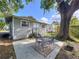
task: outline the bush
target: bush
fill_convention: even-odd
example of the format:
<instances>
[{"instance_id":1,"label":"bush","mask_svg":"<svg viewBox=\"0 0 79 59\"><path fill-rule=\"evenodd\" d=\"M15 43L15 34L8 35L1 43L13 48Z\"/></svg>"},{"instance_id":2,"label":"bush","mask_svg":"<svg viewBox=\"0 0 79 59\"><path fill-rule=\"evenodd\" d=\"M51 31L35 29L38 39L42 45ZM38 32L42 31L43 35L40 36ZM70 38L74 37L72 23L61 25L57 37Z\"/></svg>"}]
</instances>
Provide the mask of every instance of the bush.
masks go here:
<instances>
[{"instance_id":1,"label":"bush","mask_svg":"<svg viewBox=\"0 0 79 59\"><path fill-rule=\"evenodd\" d=\"M31 33L33 34L30 34L28 38L36 38L36 34L35 33Z\"/></svg>"},{"instance_id":2,"label":"bush","mask_svg":"<svg viewBox=\"0 0 79 59\"><path fill-rule=\"evenodd\" d=\"M70 34L75 37L79 39L79 26L72 26L74 27L70 27Z\"/></svg>"},{"instance_id":3,"label":"bush","mask_svg":"<svg viewBox=\"0 0 79 59\"><path fill-rule=\"evenodd\" d=\"M0 29L4 29L3 28L6 24L7 23L1 22L0 23Z\"/></svg>"}]
</instances>

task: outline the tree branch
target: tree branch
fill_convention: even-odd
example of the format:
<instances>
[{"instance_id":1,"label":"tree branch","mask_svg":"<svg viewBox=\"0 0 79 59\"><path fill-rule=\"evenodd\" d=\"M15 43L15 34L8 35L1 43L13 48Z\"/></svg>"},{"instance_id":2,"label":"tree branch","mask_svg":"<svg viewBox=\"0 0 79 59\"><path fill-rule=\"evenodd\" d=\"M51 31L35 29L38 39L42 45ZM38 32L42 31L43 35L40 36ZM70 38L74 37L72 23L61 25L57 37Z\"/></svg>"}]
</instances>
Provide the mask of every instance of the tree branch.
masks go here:
<instances>
[{"instance_id":1,"label":"tree branch","mask_svg":"<svg viewBox=\"0 0 79 59\"><path fill-rule=\"evenodd\" d=\"M79 0L72 0L70 6L70 7L67 13L69 14L67 15L69 18L69 15L73 15L74 12L79 9Z\"/></svg>"},{"instance_id":2,"label":"tree branch","mask_svg":"<svg viewBox=\"0 0 79 59\"><path fill-rule=\"evenodd\" d=\"M61 0L56 0L56 1L58 4L58 11L61 13L67 13L69 11L70 7L70 6L67 1Z\"/></svg>"},{"instance_id":3,"label":"tree branch","mask_svg":"<svg viewBox=\"0 0 79 59\"><path fill-rule=\"evenodd\" d=\"M59 4L63 1L65 0L57 0L55 1Z\"/></svg>"},{"instance_id":4,"label":"tree branch","mask_svg":"<svg viewBox=\"0 0 79 59\"><path fill-rule=\"evenodd\" d=\"M72 8L74 12L75 11L79 9L79 0L72 0L71 5L71 10Z\"/></svg>"}]
</instances>

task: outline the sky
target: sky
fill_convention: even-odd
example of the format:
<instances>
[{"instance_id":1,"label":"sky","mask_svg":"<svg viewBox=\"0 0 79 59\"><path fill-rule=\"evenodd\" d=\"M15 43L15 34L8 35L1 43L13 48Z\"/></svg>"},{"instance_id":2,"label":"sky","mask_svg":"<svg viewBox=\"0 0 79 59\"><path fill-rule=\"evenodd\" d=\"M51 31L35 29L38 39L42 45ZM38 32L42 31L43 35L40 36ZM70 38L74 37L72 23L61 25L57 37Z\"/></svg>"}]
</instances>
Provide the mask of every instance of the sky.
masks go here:
<instances>
[{"instance_id":1,"label":"sky","mask_svg":"<svg viewBox=\"0 0 79 59\"><path fill-rule=\"evenodd\" d=\"M56 10L57 9L51 9L48 13L47 11L44 15L44 10L40 8L40 1L42 0L34 0L33 2L28 5L24 5L26 6L22 9L21 9L16 13L13 15L20 16L33 16L36 20L48 23L52 23L54 20L59 21L60 21L61 17L60 19L60 16ZM77 16L79 19L79 10L76 12L75 12L74 16ZM25 4L25 1L22 2Z\"/></svg>"},{"instance_id":2,"label":"sky","mask_svg":"<svg viewBox=\"0 0 79 59\"><path fill-rule=\"evenodd\" d=\"M51 22L51 18L54 14L55 16L57 12L55 9L51 9L48 13L47 11L44 15L44 10L40 8L40 1L42 0L34 0L33 2L28 5L24 5L26 6L22 9L21 9L16 13L13 15L22 16L33 16L35 19L41 21L39 20L47 21L49 24Z\"/></svg>"}]
</instances>

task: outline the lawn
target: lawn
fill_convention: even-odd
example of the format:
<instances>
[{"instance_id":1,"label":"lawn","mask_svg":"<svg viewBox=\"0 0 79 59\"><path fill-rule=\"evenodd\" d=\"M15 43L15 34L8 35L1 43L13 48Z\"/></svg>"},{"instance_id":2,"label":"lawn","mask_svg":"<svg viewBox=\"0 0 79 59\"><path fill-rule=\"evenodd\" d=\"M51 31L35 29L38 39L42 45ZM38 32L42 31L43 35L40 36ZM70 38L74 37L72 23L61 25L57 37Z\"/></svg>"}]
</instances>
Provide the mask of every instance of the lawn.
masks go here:
<instances>
[{"instance_id":1,"label":"lawn","mask_svg":"<svg viewBox=\"0 0 79 59\"><path fill-rule=\"evenodd\" d=\"M70 31L71 35L79 39L79 26L72 26L70 29Z\"/></svg>"},{"instance_id":2,"label":"lawn","mask_svg":"<svg viewBox=\"0 0 79 59\"><path fill-rule=\"evenodd\" d=\"M48 32L43 35L50 37L54 37L58 34L55 32Z\"/></svg>"},{"instance_id":3,"label":"lawn","mask_svg":"<svg viewBox=\"0 0 79 59\"><path fill-rule=\"evenodd\" d=\"M71 26L69 30L71 38L77 42L79 42L79 26ZM54 37L57 35L57 32L49 32L45 33L45 36Z\"/></svg>"},{"instance_id":4,"label":"lawn","mask_svg":"<svg viewBox=\"0 0 79 59\"><path fill-rule=\"evenodd\" d=\"M79 42L79 26L74 26L70 27L70 31L71 39L72 37L75 41Z\"/></svg>"}]
</instances>

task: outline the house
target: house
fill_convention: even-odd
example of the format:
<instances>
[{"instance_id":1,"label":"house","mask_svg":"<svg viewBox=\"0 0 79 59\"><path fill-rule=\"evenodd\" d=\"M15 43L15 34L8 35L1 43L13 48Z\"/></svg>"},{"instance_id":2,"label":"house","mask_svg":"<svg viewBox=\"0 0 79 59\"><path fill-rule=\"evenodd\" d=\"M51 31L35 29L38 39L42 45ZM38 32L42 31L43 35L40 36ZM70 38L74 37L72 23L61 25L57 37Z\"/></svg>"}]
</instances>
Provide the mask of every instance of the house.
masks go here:
<instances>
[{"instance_id":1,"label":"house","mask_svg":"<svg viewBox=\"0 0 79 59\"><path fill-rule=\"evenodd\" d=\"M30 34L34 32L42 34L45 32L46 32L45 27L47 24L46 23L42 23L35 20L36 19L31 16L26 16L28 17L24 16L11 16L6 18L6 23L8 23L10 28L10 33L11 37L15 40L18 39L27 38Z\"/></svg>"},{"instance_id":2,"label":"house","mask_svg":"<svg viewBox=\"0 0 79 59\"><path fill-rule=\"evenodd\" d=\"M57 21L53 21L52 24L53 32L59 32L60 27L60 23Z\"/></svg>"},{"instance_id":3,"label":"house","mask_svg":"<svg viewBox=\"0 0 79 59\"><path fill-rule=\"evenodd\" d=\"M42 22L37 21L36 23L35 21L35 23L37 27L36 26L37 30L36 29L37 33L40 33L43 37L45 34L46 31L47 33L47 27L49 24Z\"/></svg>"}]
</instances>

